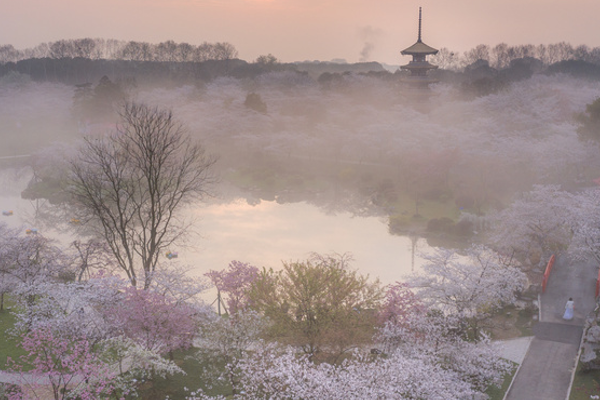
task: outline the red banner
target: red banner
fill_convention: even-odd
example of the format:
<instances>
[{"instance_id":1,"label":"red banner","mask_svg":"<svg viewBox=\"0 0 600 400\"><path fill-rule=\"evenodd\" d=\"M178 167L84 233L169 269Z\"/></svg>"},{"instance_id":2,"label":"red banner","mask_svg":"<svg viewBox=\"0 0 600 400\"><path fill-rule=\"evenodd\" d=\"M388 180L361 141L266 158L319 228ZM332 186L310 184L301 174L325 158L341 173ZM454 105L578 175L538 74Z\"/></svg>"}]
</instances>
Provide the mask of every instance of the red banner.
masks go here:
<instances>
[{"instance_id":1,"label":"red banner","mask_svg":"<svg viewBox=\"0 0 600 400\"><path fill-rule=\"evenodd\" d=\"M595 295L597 298L600 294L600 269L598 275L598 276L596 284L596 291Z\"/></svg>"},{"instance_id":2,"label":"red banner","mask_svg":"<svg viewBox=\"0 0 600 400\"><path fill-rule=\"evenodd\" d=\"M550 258L545 271L544 273L542 285L542 293L544 293L545 292L549 276L553 266L555 259L555 255L553 254ZM598 291L598 283L597 285L597 293Z\"/></svg>"}]
</instances>

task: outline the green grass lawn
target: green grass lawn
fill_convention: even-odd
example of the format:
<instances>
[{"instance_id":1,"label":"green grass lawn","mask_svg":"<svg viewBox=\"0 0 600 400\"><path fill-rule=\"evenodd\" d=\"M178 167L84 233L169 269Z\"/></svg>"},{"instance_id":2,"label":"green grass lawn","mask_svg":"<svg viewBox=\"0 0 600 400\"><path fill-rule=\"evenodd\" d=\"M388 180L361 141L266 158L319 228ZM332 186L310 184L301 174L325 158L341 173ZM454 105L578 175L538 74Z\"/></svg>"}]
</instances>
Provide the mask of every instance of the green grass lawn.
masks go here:
<instances>
[{"instance_id":1,"label":"green grass lawn","mask_svg":"<svg viewBox=\"0 0 600 400\"><path fill-rule=\"evenodd\" d=\"M147 382L141 385L139 392L139 397L146 400L164 400L168 395L170 399L183 399L198 388L202 388L206 393L212 396L221 395L227 396L231 394L231 387L226 384L217 384L211 380L212 388L207 385L204 371L210 366L206 363L200 362L196 359L189 356L196 352L196 348L185 351L177 351L174 355L175 362L186 372L186 375L180 374L171 375L166 378L154 378L151 382Z\"/></svg>"},{"instance_id":2,"label":"green grass lawn","mask_svg":"<svg viewBox=\"0 0 600 400\"><path fill-rule=\"evenodd\" d=\"M485 393L489 395L491 400L501 400L504 398L505 394L509 387L516 373L517 369L517 365L515 362L512 371L510 374L506 374L503 383L501 387L492 387L488 388Z\"/></svg>"},{"instance_id":3,"label":"green grass lawn","mask_svg":"<svg viewBox=\"0 0 600 400\"><path fill-rule=\"evenodd\" d=\"M578 365L571 391L569 398L569 400L589 400L591 395L600 395L600 371L595 371L583 372Z\"/></svg>"},{"instance_id":4,"label":"green grass lawn","mask_svg":"<svg viewBox=\"0 0 600 400\"><path fill-rule=\"evenodd\" d=\"M26 354L21 348L17 347L17 341L10 335L5 332L14 326L15 318L7 309L0 311L0 369L7 369L7 356L17 361L20 356Z\"/></svg>"}]
</instances>

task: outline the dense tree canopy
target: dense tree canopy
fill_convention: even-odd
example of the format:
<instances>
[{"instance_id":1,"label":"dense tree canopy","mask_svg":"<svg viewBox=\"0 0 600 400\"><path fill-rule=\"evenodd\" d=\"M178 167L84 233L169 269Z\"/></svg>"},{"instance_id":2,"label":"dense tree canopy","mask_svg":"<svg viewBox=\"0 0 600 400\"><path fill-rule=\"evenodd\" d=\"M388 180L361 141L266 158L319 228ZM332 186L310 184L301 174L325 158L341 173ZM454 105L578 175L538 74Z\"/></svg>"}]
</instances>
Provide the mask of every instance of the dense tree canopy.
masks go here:
<instances>
[{"instance_id":1,"label":"dense tree canopy","mask_svg":"<svg viewBox=\"0 0 600 400\"><path fill-rule=\"evenodd\" d=\"M591 103L587 105L584 113L578 114L577 118L580 124L578 131L579 134L582 139L587 139L592 140L598 142L600 141L600 98L598 98Z\"/></svg>"},{"instance_id":2,"label":"dense tree canopy","mask_svg":"<svg viewBox=\"0 0 600 400\"><path fill-rule=\"evenodd\" d=\"M368 278L349 268L349 259L345 256L315 256L311 260L285 263L282 271L265 270L255 279L249 293L251 308L264 314L273 324L269 332L273 339L301 347L305 353L314 356L323 353L334 359L354 347L371 341L376 320L375 309L384 296L378 281L369 282Z\"/></svg>"}]
</instances>

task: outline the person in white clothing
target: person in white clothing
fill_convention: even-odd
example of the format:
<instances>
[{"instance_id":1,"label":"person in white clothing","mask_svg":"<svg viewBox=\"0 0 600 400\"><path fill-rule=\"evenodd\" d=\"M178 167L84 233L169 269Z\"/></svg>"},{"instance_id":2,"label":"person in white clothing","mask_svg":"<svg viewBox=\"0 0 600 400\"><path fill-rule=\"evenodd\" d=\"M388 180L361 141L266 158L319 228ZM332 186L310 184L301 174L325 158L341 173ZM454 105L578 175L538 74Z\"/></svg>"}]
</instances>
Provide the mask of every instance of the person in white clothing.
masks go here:
<instances>
[{"instance_id":1,"label":"person in white clothing","mask_svg":"<svg viewBox=\"0 0 600 400\"><path fill-rule=\"evenodd\" d=\"M568 321L573 319L574 315L574 302L572 298L569 298L565 305L565 310L563 315L563 319Z\"/></svg>"}]
</instances>

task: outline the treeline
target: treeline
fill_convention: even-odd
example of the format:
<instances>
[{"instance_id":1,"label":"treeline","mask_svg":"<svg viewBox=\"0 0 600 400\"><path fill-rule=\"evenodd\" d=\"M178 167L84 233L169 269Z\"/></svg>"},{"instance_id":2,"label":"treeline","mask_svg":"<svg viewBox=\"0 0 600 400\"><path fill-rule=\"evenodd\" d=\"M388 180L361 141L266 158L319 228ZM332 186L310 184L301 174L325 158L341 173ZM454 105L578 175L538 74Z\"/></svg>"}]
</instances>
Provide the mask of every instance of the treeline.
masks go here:
<instances>
[{"instance_id":1,"label":"treeline","mask_svg":"<svg viewBox=\"0 0 600 400\"><path fill-rule=\"evenodd\" d=\"M28 76L35 81L48 81L69 84L78 84L88 82L96 82L103 76L110 76L117 80L162 81L166 79L178 81L188 81L194 79L208 80L221 75L236 75L235 69L248 63L237 59L238 52L232 44L224 42L210 43L205 42L197 46L186 43L177 43L170 41L154 44L143 42L84 38L43 43L31 49L17 50L11 45L0 46L0 78L14 71Z\"/></svg>"},{"instance_id":2,"label":"treeline","mask_svg":"<svg viewBox=\"0 0 600 400\"><path fill-rule=\"evenodd\" d=\"M86 58L63 58L59 59L45 58L33 58L19 61L15 63L7 63L0 66L0 78L11 81L11 74L17 76L21 74L29 76L31 80L39 82L58 82L71 85L94 82L98 82L102 76L109 76L113 80L130 84L148 84L161 85L167 82L176 83L188 83L197 80L209 81L220 76L244 77L248 75L255 75L252 65L242 60L237 59L219 60L209 60L202 62L169 62L147 61L109 60L104 59L94 60Z\"/></svg>"},{"instance_id":3,"label":"treeline","mask_svg":"<svg viewBox=\"0 0 600 400\"><path fill-rule=\"evenodd\" d=\"M442 69L451 70L461 70L479 60L486 60L492 68L499 69L508 68L513 60L525 58L534 58L540 61L543 65L547 66L564 61L571 60L583 61L594 64L600 65L600 47L591 48L586 45L573 46L565 42L547 45L541 44L536 46L531 44L510 46L505 43L501 43L493 47L483 44L481 44L463 53L453 51L447 48L441 48L438 53L430 58L430 61Z\"/></svg>"},{"instance_id":4,"label":"treeline","mask_svg":"<svg viewBox=\"0 0 600 400\"><path fill-rule=\"evenodd\" d=\"M40 44L35 47L23 50L16 49L10 44L0 46L0 64L15 63L22 60L36 58L62 59L69 58L81 58L93 60L117 60L171 62L201 62L209 60L224 60L237 58L238 52L232 44L225 42L210 43L206 42L196 46L184 42L176 43L171 40L155 44L133 41L121 41L112 39L85 38L61 40Z\"/></svg>"},{"instance_id":5,"label":"treeline","mask_svg":"<svg viewBox=\"0 0 600 400\"><path fill-rule=\"evenodd\" d=\"M93 60L118 60L148 62L203 62L209 60L226 60L238 58L238 51L232 44L225 42L210 43L206 42L199 45L193 45L185 42L177 43L171 40L155 44L144 42L94 38L84 38L82 39L68 39L42 43L32 48L20 50L9 44L0 46L0 64L13 63L28 59L46 58L50 59L81 58ZM568 60L578 60L600 65L600 47L591 48L586 45L574 46L565 42L559 43L534 45L530 44L511 46L503 43L493 46L481 44L463 53L453 51L444 47L434 56L429 59L443 70L461 70L479 60L485 60L495 69L506 69L514 59L533 58L540 60L545 66ZM262 63L273 62L273 55L259 57L256 61Z\"/></svg>"}]
</instances>

